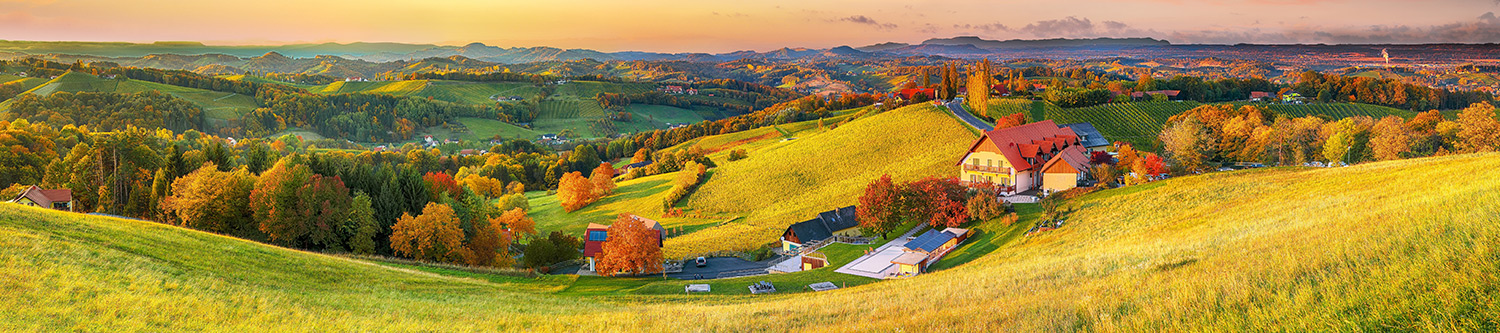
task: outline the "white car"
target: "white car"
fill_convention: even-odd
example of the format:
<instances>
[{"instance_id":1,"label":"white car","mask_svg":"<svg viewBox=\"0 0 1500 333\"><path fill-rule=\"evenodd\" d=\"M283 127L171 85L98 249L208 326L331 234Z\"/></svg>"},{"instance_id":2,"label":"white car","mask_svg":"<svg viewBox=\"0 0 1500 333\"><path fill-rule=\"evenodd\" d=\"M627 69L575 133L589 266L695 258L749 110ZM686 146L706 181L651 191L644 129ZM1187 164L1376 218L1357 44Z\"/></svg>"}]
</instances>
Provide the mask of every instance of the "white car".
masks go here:
<instances>
[{"instance_id":1,"label":"white car","mask_svg":"<svg viewBox=\"0 0 1500 333\"><path fill-rule=\"evenodd\" d=\"M703 267L707 266L708 263L705 257L698 257L695 259L695 263L697 267Z\"/></svg>"}]
</instances>

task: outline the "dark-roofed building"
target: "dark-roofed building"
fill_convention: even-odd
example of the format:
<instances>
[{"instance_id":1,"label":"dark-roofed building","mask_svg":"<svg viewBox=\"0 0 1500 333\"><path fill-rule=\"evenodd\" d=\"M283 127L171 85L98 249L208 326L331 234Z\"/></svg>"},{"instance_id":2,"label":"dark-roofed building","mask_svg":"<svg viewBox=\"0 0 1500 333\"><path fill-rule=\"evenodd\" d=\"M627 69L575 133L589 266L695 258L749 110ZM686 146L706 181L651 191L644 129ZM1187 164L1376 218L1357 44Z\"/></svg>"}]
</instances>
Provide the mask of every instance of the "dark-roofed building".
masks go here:
<instances>
[{"instance_id":1,"label":"dark-roofed building","mask_svg":"<svg viewBox=\"0 0 1500 333\"><path fill-rule=\"evenodd\" d=\"M73 200L70 189L61 189L45 190L35 186L30 186L21 192L17 197L10 201L11 202L30 206L47 208L68 211L73 211Z\"/></svg>"},{"instance_id":2,"label":"dark-roofed building","mask_svg":"<svg viewBox=\"0 0 1500 333\"><path fill-rule=\"evenodd\" d=\"M967 229L955 228L947 228L940 231L936 229L930 230L907 242L902 250L906 252L890 261L899 266L897 273L902 276L911 276L924 272L928 266L937 261L968 238L972 231Z\"/></svg>"},{"instance_id":3,"label":"dark-roofed building","mask_svg":"<svg viewBox=\"0 0 1500 333\"><path fill-rule=\"evenodd\" d=\"M628 173L634 169L646 167L651 165L654 161L644 161L640 162L628 164L622 167L622 173Z\"/></svg>"},{"instance_id":4,"label":"dark-roofed building","mask_svg":"<svg viewBox=\"0 0 1500 333\"><path fill-rule=\"evenodd\" d=\"M783 251L789 253L801 251L803 247L837 236L857 237L861 235L855 205L820 213L815 218L792 225L787 228L782 237Z\"/></svg>"},{"instance_id":5,"label":"dark-roofed building","mask_svg":"<svg viewBox=\"0 0 1500 333\"><path fill-rule=\"evenodd\" d=\"M1110 141L1103 136L1101 132L1096 129L1091 123L1073 123L1060 125L1070 129L1078 136L1078 140L1080 145L1090 151L1106 151L1110 146Z\"/></svg>"}]
</instances>

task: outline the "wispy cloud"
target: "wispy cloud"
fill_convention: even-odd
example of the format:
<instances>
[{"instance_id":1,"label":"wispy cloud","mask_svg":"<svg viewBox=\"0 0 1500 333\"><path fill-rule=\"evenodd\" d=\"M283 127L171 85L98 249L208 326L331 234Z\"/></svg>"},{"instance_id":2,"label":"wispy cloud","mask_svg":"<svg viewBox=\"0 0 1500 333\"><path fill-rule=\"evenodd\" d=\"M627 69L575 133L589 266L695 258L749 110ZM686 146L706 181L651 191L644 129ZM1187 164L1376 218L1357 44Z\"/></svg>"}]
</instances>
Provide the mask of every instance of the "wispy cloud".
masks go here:
<instances>
[{"instance_id":1,"label":"wispy cloud","mask_svg":"<svg viewBox=\"0 0 1500 333\"><path fill-rule=\"evenodd\" d=\"M1452 23L1426 26L1390 25L1377 25L1358 27L1322 27L1308 26L1296 27L1282 31L1266 31L1259 29L1251 29L1235 31L1176 31L1166 37L1174 42L1187 43L1352 43L1360 44L1379 43L1489 43L1500 42L1500 18L1492 12L1487 12L1475 18Z\"/></svg>"},{"instance_id":2,"label":"wispy cloud","mask_svg":"<svg viewBox=\"0 0 1500 333\"><path fill-rule=\"evenodd\" d=\"M863 15L856 15L840 18L836 21L849 22L859 24L872 26L878 29L885 30L894 29L898 27L896 24L886 23L881 23L873 19Z\"/></svg>"}]
</instances>

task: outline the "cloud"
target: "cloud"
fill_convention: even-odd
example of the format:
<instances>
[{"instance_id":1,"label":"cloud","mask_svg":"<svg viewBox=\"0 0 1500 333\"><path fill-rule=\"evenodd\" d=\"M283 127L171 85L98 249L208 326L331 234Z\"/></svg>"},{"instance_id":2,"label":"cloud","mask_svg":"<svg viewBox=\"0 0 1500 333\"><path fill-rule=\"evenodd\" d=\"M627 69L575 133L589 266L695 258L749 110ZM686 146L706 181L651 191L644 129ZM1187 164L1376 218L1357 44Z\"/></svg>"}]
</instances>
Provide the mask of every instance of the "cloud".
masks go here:
<instances>
[{"instance_id":1,"label":"cloud","mask_svg":"<svg viewBox=\"0 0 1500 333\"><path fill-rule=\"evenodd\" d=\"M855 15L852 16L840 18L836 21L848 22L865 25L869 25L882 30L893 29L899 27L895 24L887 23L881 23L863 15Z\"/></svg>"},{"instance_id":2,"label":"cloud","mask_svg":"<svg viewBox=\"0 0 1500 333\"><path fill-rule=\"evenodd\" d=\"M989 24L976 25L966 24L954 24L952 28L966 30L976 30L991 33L1012 31L1009 27L1000 23L991 23Z\"/></svg>"},{"instance_id":3,"label":"cloud","mask_svg":"<svg viewBox=\"0 0 1500 333\"><path fill-rule=\"evenodd\" d=\"M1405 25L1375 25L1359 27L1327 27L1301 26L1282 31L1265 31L1258 29L1249 29L1234 31L1175 31L1166 38L1174 42L1183 43L1201 43L1222 44L1245 43L1320 43L1343 44L1416 43L1493 43L1500 42L1500 18L1491 11L1472 19L1446 24L1416 27Z\"/></svg>"},{"instance_id":4,"label":"cloud","mask_svg":"<svg viewBox=\"0 0 1500 333\"><path fill-rule=\"evenodd\" d=\"M1014 30L1022 33L1026 33L1041 38L1054 38L1058 37L1077 38L1106 37L1136 37L1156 34L1160 34L1152 30L1145 30L1134 28L1122 22L1114 21L1103 21L1097 24L1087 18L1081 18L1071 16L1060 19L1038 21Z\"/></svg>"}]
</instances>

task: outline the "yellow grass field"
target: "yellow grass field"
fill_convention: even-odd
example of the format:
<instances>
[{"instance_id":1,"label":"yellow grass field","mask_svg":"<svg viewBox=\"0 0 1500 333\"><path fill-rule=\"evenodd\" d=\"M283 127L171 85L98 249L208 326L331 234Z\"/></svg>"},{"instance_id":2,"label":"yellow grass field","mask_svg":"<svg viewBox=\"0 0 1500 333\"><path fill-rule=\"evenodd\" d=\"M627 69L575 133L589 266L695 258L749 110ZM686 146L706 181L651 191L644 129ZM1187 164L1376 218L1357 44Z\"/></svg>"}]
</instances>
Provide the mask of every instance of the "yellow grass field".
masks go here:
<instances>
[{"instance_id":1,"label":"yellow grass field","mask_svg":"<svg viewBox=\"0 0 1500 333\"><path fill-rule=\"evenodd\" d=\"M1500 238L1500 181L1472 181L1500 177L1500 153L1383 162L1332 169L1278 168L1196 175L1082 196L1065 228L1017 241L971 263L927 275L822 293L761 296L567 296L543 285L565 284L570 278L526 279L484 275L447 275L283 249L154 223L0 205L0 296L0 330L504 330L666 332L680 330L836 330L1013 332L1017 330L1130 330L1134 332L1189 332L1193 330L1334 330L1339 333L1378 330L1488 330L1496 328Z\"/></svg>"},{"instance_id":2,"label":"yellow grass field","mask_svg":"<svg viewBox=\"0 0 1500 333\"><path fill-rule=\"evenodd\" d=\"M497 330L560 331L1076 331L1491 331L1498 325L1500 289L1500 181L1500 153L1373 163L1334 169L1277 168L1182 177L1142 186L1104 191L1077 199L1068 223L1058 230L1015 241L969 263L930 274L819 293L752 296L696 295L618 296L607 293L579 297L550 286L576 279L568 277L521 278L418 270L296 251L148 222L63 213L13 205L0 206L0 304L0 331L163 331L186 330L271 331L448 331Z\"/></svg>"},{"instance_id":3,"label":"yellow grass field","mask_svg":"<svg viewBox=\"0 0 1500 333\"><path fill-rule=\"evenodd\" d=\"M744 160L719 164L711 177L685 201L691 212L719 215L731 214L746 216L742 220L667 240L667 254L686 254L712 251L716 249L751 250L776 241L786 226L811 218L820 212L855 204L866 184L886 173L899 180L910 180L928 176L948 176L957 174L955 163L976 137L944 111L924 103L865 117L831 130L801 135L792 140L755 150Z\"/></svg>"}]
</instances>

